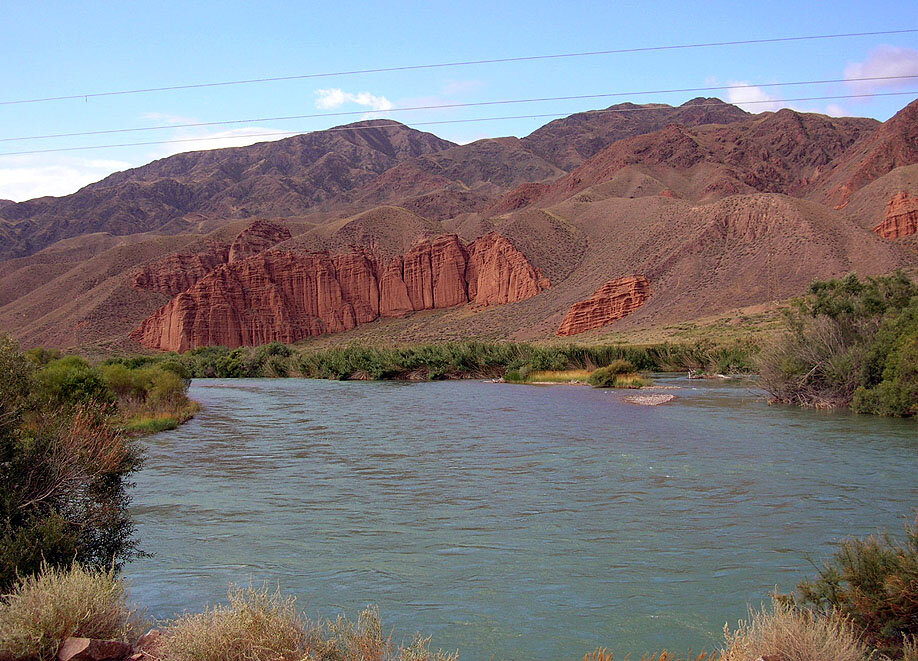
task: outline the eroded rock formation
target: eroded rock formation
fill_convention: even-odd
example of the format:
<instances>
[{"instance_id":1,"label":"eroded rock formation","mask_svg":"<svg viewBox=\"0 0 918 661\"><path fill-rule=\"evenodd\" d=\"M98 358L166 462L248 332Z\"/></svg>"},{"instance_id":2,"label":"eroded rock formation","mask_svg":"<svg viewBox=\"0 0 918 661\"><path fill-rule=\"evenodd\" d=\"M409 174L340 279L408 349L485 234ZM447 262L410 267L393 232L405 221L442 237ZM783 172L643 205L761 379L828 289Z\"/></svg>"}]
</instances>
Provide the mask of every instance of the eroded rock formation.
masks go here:
<instances>
[{"instance_id":1,"label":"eroded rock formation","mask_svg":"<svg viewBox=\"0 0 918 661\"><path fill-rule=\"evenodd\" d=\"M899 192L891 198L886 207L886 214L884 220L873 228L874 232L887 239L895 239L915 234L918 230L918 198L909 197L907 192Z\"/></svg>"},{"instance_id":2,"label":"eroded rock formation","mask_svg":"<svg viewBox=\"0 0 918 661\"><path fill-rule=\"evenodd\" d=\"M650 294L649 281L642 275L635 275L611 280L606 283L588 299L573 304L556 333L561 336L570 336L598 328L626 316L645 303Z\"/></svg>"},{"instance_id":3,"label":"eroded rock formation","mask_svg":"<svg viewBox=\"0 0 918 661\"><path fill-rule=\"evenodd\" d=\"M132 283L135 288L156 291L174 296L190 288L199 280L222 264L240 261L264 251L291 237L289 229L281 225L258 219L239 233L230 244L210 242L204 250L192 253L178 253L144 266L134 275Z\"/></svg>"},{"instance_id":4,"label":"eroded rock formation","mask_svg":"<svg viewBox=\"0 0 918 661\"><path fill-rule=\"evenodd\" d=\"M418 310L447 308L471 302L483 306L515 302L534 296L550 284L506 238L491 232L467 246L454 234L419 240L405 255L384 261L369 250L355 247L350 253L267 251L239 261L228 260L146 319L130 335L146 347L182 351L198 346L221 345L232 347L258 345L274 341L293 342L308 336L345 331L381 317L398 317Z\"/></svg>"}]
</instances>

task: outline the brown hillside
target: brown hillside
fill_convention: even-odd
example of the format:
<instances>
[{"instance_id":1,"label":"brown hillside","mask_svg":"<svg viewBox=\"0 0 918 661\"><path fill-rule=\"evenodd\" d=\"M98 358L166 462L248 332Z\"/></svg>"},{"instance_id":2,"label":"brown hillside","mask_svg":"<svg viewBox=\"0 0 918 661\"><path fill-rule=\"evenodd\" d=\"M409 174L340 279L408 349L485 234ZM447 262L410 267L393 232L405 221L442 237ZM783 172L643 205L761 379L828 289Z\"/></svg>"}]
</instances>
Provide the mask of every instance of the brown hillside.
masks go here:
<instances>
[{"instance_id":1,"label":"brown hillside","mask_svg":"<svg viewBox=\"0 0 918 661\"><path fill-rule=\"evenodd\" d=\"M341 331L345 340L408 341L478 338L552 339L574 304L584 303L574 330L585 339L609 336L610 332L672 324L798 295L814 280L848 273L875 274L918 264L918 233L911 233L918 190L914 103L888 122L784 111L751 115L727 104L698 99L677 108L621 106L623 113L587 113L554 122L524 139L500 138L459 145L404 127L317 133L243 148L184 154L116 175L65 198L43 198L0 208L2 254L24 256L0 260L0 329L11 331L24 345L141 347L127 337L145 319L153 319L139 336L148 346L175 347L210 341L244 342L311 337L327 330ZM293 278L317 278L320 271L333 276L325 300L327 316L308 314ZM585 305L608 283L644 276L649 294L639 307L611 293ZM535 295L509 296L542 276L552 284ZM501 285L479 290L476 273L485 264ZM835 209L829 192L851 182L844 209ZM449 286L438 288L431 274L450 264ZM434 238L453 234L453 249L433 251ZM498 235L511 247L475 252ZM231 278L219 287L203 288L220 274ZM193 331L203 318L216 335ZM219 315L234 315L235 321L217 323ZM297 255L313 255L307 267ZM182 305L172 302L196 290Z\"/></svg>"},{"instance_id":2,"label":"brown hillside","mask_svg":"<svg viewBox=\"0 0 918 661\"><path fill-rule=\"evenodd\" d=\"M223 219L302 214L318 203L363 185L399 162L453 146L448 141L386 120L384 126L374 127L379 121L361 122L347 126L361 130L328 130L250 146L180 154L156 161L148 165L116 173L69 196L40 198L3 207L2 217L14 224L15 240L0 247L0 258L30 254L60 239L100 231L122 235L159 229L189 214L198 213ZM172 231L188 231L187 223Z\"/></svg>"},{"instance_id":3,"label":"brown hillside","mask_svg":"<svg viewBox=\"0 0 918 661\"><path fill-rule=\"evenodd\" d=\"M659 130L670 124L693 126L708 124L726 124L747 119L750 115L739 108L714 98L695 98L677 107L660 104L639 105L626 103L611 106L605 110L579 113L553 121L538 129L521 141L526 148L563 170L570 171L614 142Z\"/></svg>"},{"instance_id":4,"label":"brown hillside","mask_svg":"<svg viewBox=\"0 0 918 661\"><path fill-rule=\"evenodd\" d=\"M914 100L883 125L878 130L861 138L859 142L836 159L831 165L831 169L815 188L813 198L839 208L844 207L849 201L851 194L873 181L897 168L918 163L918 100Z\"/></svg>"}]
</instances>

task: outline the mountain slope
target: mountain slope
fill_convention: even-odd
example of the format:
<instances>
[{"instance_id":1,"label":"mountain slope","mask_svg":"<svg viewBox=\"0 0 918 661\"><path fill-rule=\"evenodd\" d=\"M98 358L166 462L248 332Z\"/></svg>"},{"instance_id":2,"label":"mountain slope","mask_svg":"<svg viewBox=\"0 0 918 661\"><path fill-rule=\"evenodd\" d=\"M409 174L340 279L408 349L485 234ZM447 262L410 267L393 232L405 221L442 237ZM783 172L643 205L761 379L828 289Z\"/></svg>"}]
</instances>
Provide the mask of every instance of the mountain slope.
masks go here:
<instances>
[{"instance_id":1,"label":"mountain slope","mask_svg":"<svg viewBox=\"0 0 918 661\"><path fill-rule=\"evenodd\" d=\"M71 195L59 198L45 197L3 207L0 216L10 224L6 230L11 239L0 246L0 259L30 254L58 240L99 231L120 235L156 230L191 213L222 218L247 218L255 215L284 216L303 214L315 205L364 184L404 160L452 147L453 143L393 122L375 120L250 146L179 154L140 167L116 173ZM191 223L172 224L171 234L188 227Z\"/></svg>"}]
</instances>

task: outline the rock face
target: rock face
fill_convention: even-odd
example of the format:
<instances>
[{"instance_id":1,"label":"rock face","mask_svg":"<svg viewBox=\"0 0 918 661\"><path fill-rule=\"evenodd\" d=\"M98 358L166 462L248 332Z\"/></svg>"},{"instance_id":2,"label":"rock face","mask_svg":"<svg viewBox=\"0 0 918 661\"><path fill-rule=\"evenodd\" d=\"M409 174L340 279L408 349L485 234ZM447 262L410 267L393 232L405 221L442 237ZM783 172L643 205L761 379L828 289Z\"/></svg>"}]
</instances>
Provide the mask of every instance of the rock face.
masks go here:
<instances>
[{"instance_id":1,"label":"rock face","mask_svg":"<svg viewBox=\"0 0 918 661\"><path fill-rule=\"evenodd\" d=\"M174 296L191 287L200 279L223 264L240 261L260 253L292 237L289 228L259 219L238 234L230 244L211 243L205 250L194 253L182 253L171 255L159 261L146 265L134 275L132 283L135 288L156 291Z\"/></svg>"},{"instance_id":2,"label":"rock face","mask_svg":"<svg viewBox=\"0 0 918 661\"><path fill-rule=\"evenodd\" d=\"M635 275L612 280L606 283L588 299L574 304L571 308L557 331L559 336L570 336L601 327L629 314L645 303L650 294L648 280L642 275Z\"/></svg>"},{"instance_id":3,"label":"rock face","mask_svg":"<svg viewBox=\"0 0 918 661\"><path fill-rule=\"evenodd\" d=\"M873 228L874 232L887 239L895 239L915 234L918 230L918 198L912 198L905 192L899 192L891 198L887 205L885 219Z\"/></svg>"},{"instance_id":4,"label":"rock face","mask_svg":"<svg viewBox=\"0 0 918 661\"><path fill-rule=\"evenodd\" d=\"M240 261L260 253L278 244L291 238L291 233L288 228L278 224L262 220L254 222L236 236L228 250L227 261L231 263L236 261Z\"/></svg>"},{"instance_id":5,"label":"rock face","mask_svg":"<svg viewBox=\"0 0 918 661\"><path fill-rule=\"evenodd\" d=\"M495 305L509 303L530 298L551 285L538 270L533 268L525 256L504 237L492 232L478 239L470 246L468 267L466 273L468 284L468 299L479 305Z\"/></svg>"},{"instance_id":6,"label":"rock face","mask_svg":"<svg viewBox=\"0 0 918 661\"><path fill-rule=\"evenodd\" d=\"M471 302L486 306L520 301L537 294L550 284L507 239L493 232L466 246L453 234L419 240L405 255L382 261L370 250L355 248L349 253L269 251L238 261L230 260L196 282L147 319L131 333L131 337L149 348L182 351L205 345L248 346L277 341L289 343L309 336L345 331L381 317L398 317L418 310L447 308Z\"/></svg>"}]
</instances>

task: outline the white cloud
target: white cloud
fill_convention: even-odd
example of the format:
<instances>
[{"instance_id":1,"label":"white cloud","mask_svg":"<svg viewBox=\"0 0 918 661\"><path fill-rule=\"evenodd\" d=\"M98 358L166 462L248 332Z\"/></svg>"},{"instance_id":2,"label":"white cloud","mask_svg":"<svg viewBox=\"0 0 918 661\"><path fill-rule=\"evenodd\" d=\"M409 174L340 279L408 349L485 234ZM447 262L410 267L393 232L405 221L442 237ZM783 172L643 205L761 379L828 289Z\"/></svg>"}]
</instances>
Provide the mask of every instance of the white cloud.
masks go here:
<instances>
[{"instance_id":1,"label":"white cloud","mask_svg":"<svg viewBox=\"0 0 918 661\"><path fill-rule=\"evenodd\" d=\"M835 117L845 117L851 115L843 107L837 104L828 104L825 109L825 114Z\"/></svg>"},{"instance_id":2,"label":"white cloud","mask_svg":"<svg viewBox=\"0 0 918 661\"><path fill-rule=\"evenodd\" d=\"M218 149L245 146L260 142L276 140L296 134L275 128L254 126L220 131L187 130L179 131L167 139L177 141L159 145L156 150L148 156L151 160L185 152Z\"/></svg>"},{"instance_id":3,"label":"white cloud","mask_svg":"<svg viewBox=\"0 0 918 661\"><path fill-rule=\"evenodd\" d=\"M316 107L320 109L333 109L351 103L367 107L375 111L384 111L394 108L394 104L384 96L377 96L369 92L350 93L337 88L321 89L315 91L317 98L315 102Z\"/></svg>"},{"instance_id":4,"label":"white cloud","mask_svg":"<svg viewBox=\"0 0 918 661\"><path fill-rule=\"evenodd\" d=\"M728 102L738 106L749 112L756 113L767 111L775 111L788 106L778 98L765 92L761 87L753 86L746 82L736 81L730 81L726 96Z\"/></svg>"},{"instance_id":5,"label":"white cloud","mask_svg":"<svg viewBox=\"0 0 918 661\"><path fill-rule=\"evenodd\" d=\"M868 93L883 89L891 89L912 87L918 82L916 78L902 78L890 80L858 81L850 79L870 77L907 76L918 76L918 50L886 45L882 45L873 50L866 61L851 63L845 68L845 77L849 86L859 93Z\"/></svg>"},{"instance_id":6,"label":"white cloud","mask_svg":"<svg viewBox=\"0 0 918 661\"><path fill-rule=\"evenodd\" d=\"M12 156L0 158L0 198L21 201L47 195L61 196L75 192L84 186L99 180L112 173L132 166L130 162L115 160L93 159L53 154Z\"/></svg>"}]
</instances>

